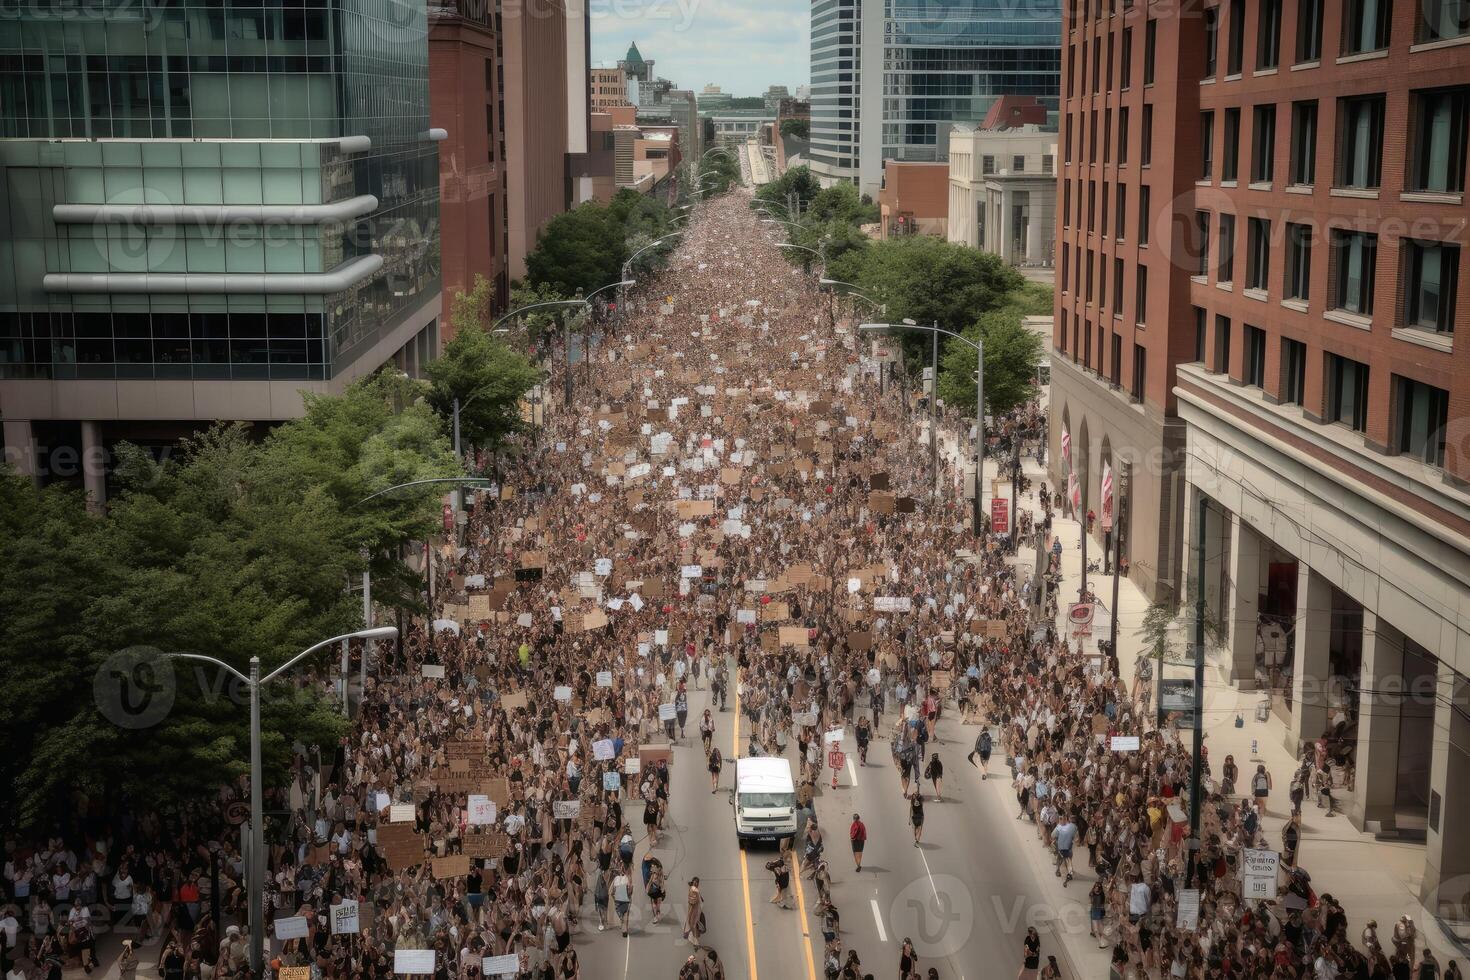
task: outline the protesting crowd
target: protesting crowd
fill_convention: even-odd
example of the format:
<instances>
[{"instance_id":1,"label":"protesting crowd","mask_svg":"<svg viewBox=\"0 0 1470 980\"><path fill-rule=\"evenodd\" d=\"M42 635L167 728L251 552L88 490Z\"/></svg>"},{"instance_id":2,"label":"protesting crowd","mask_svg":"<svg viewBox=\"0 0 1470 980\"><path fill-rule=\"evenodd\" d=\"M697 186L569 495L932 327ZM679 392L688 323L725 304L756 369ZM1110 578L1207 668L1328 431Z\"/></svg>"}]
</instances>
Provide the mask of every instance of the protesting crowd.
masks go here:
<instances>
[{"instance_id":1,"label":"protesting crowd","mask_svg":"<svg viewBox=\"0 0 1470 980\"><path fill-rule=\"evenodd\" d=\"M760 236L740 194L707 203L682 242L604 327L569 404L556 404L491 490L473 493L461 522L425 550L434 609L395 645L378 643L351 732L338 746L298 747L292 784L268 789L267 811L280 815L268 857L269 965L279 979L515 976L575 980L590 968L578 949L587 934L668 925L687 947L680 980L723 979L726 959L707 942L712 909L692 865L675 875L662 864L677 798L728 788L735 756L786 755L797 760L800 831L769 863L777 905L790 906L793 876L805 876L820 970L829 977L941 975L905 940L895 962L863 962L849 941L857 917L833 900L831 850L845 828L857 873L868 838L862 817L824 804L825 732L841 728L866 763L870 746L885 738L917 846L923 842L925 807L964 764L1013 783L1018 810L1088 909L1092 933L1121 977L1257 980L1459 976L1424 970L1433 955L1397 934L1350 936L1345 910L1288 865L1277 901L1240 899L1242 851L1259 843L1261 810L1284 805L1247 775L1228 787L1207 768L1201 850L1186 849L1190 753L1172 728L1156 729L1143 684L1123 676L1116 656L1088 654L1056 632L1060 557L1052 549L1052 497L1040 485L1041 516L1022 515L1014 540L975 534L956 468L917 439L920 406L887 391L852 325L835 323L808 278ZM11 978L58 978L61 965L89 957L94 904L130 926L123 976L145 961L167 980L236 980L249 974L239 828L244 782L180 814L135 814L113 825L79 822L48 841L7 840L1 937ZM995 423L1003 460L1044 447L1045 420L1034 403ZM993 956L1026 977L1060 977L1058 957L1033 930ZM941 722L971 725L969 758L933 752ZM699 773L672 766L672 748L699 737L706 764ZM1013 561L1023 541L1052 558L1039 575ZM1112 735L1139 735L1138 751L1111 752ZM564 367L554 362L547 390L560 391Z\"/></svg>"}]
</instances>

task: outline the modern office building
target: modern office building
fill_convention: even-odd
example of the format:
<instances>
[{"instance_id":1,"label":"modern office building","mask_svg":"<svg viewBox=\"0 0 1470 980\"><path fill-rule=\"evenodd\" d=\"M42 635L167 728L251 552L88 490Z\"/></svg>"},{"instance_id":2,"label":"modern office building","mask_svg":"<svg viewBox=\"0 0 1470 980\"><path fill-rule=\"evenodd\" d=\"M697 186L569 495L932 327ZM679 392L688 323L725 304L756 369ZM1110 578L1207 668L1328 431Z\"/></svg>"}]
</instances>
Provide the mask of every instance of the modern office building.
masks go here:
<instances>
[{"instance_id":1,"label":"modern office building","mask_svg":"<svg viewBox=\"0 0 1470 980\"><path fill-rule=\"evenodd\" d=\"M442 342L452 337L451 313L457 293L471 289L477 274L495 283L495 308L503 308L510 292L506 258L508 231L504 187L502 103L493 10L474 0L448 0L428 6L431 123L447 135L439 146L441 215L440 228L443 294Z\"/></svg>"},{"instance_id":2,"label":"modern office building","mask_svg":"<svg viewBox=\"0 0 1470 980\"><path fill-rule=\"evenodd\" d=\"M1356 829L1424 845L1419 897L1435 915L1463 921L1470 841L1455 829L1470 803L1470 626L1462 609L1470 584L1470 465L1460 435L1470 407L1470 356L1455 339L1470 328L1460 241L1465 225L1466 135L1470 125L1470 25L1460 4L1221 0L1184 19L1168 4L1137 5L1108 15L1080 7L1068 24L1064 91L1061 285L1053 360L1053 450L1067 425L1088 508L1096 506L1100 463L1132 464L1127 553L1144 585L1177 595L1201 581L1223 672L1243 690L1260 689L1293 751L1323 740L1342 772L1334 792Z\"/></svg>"},{"instance_id":3,"label":"modern office building","mask_svg":"<svg viewBox=\"0 0 1470 980\"><path fill-rule=\"evenodd\" d=\"M1021 17L1007 0L813 0L811 14L812 169L826 185L838 180L855 181L863 192L877 195L884 160L930 162L946 160L948 130L953 123L983 121L995 100L1007 95L1034 95L1053 111L1056 107L1059 75L1060 3L1031 4Z\"/></svg>"},{"instance_id":4,"label":"modern office building","mask_svg":"<svg viewBox=\"0 0 1470 980\"><path fill-rule=\"evenodd\" d=\"M683 157L689 159L699 159L703 151L703 125L698 111L696 95L689 89L672 89L667 93L666 100L670 110L670 118L679 129L679 141Z\"/></svg>"},{"instance_id":5,"label":"modern office building","mask_svg":"<svg viewBox=\"0 0 1470 980\"><path fill-rule=\"evenodd\" d=\"M411 373L436 350L440 305L438 152L430 127L426 10L380 0L345 0L332 6L247 8L182 5L137 9L100 7L85 14L44 0L13 10L0 37L0 403L8 459L23 472L47 476L47 450L60 445L95 452L122 436L172 440L208 419L277 420L302 412L301 390L332 391L394 359ZM104 479L95 471L86 486L100 502Z\"/></svg>"},{"instance_id":6,"label":"modern office building","mask_svg":"<svg viewBox=\"0 0 1470 980\"><path fill-rule=\"evenodd\" d=\"M707 114L722 111L730 107L734 100L733 94L723 92L720 86L711 83L705 85L697 97L697 106L700 112Z\"/></svg>"},{"instance_id":7,"label":"modern office building","mask_svg":"<svg viewBox=\"0 0 1470 980\"><path fill-rule=\"evenodd\" d=\"M1009 265L1026 269L1045 269L1053 267L1057 188L1057 134L1029 124L1007 129L984 129L963 124L954 126L949 135L947 239L998 255Z\"/></svg>"}]
</instances>

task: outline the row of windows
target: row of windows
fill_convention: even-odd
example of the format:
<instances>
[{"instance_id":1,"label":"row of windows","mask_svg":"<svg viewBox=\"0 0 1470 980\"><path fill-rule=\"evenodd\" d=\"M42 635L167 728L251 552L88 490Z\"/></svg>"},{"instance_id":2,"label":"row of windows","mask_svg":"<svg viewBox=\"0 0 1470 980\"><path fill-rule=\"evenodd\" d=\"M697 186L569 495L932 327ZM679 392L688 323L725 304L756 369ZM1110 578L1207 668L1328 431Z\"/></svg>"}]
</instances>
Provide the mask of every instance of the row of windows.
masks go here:
<instances>
[{"instance_id":1,"label":"row of windows","mask_svg":"<svg viewBox=\"0 0 1470 980\"><path fill-rule=\"evenodd\" d=\"M1125 91L1131 88L1133 83L1135 32L1131 25L1116 32L1111 31L1104 37L1098 36L1067 48L1067 97L1072 98L1079 89L1087 91L1090 73L1090 92L1113 91L1115 62L1118 70L1118 88ZM1142 58L1143 84L1150 85L1154 83L1157 43L1157 21L1150 19L1145 22ZM1079 74L1077 54L1080 50L1081 56ZM1079 87L1078 78L1085 80Z\"/></svg>"},{"instance_id":2,"label":"row of windows","mask_svg":"<svg viewBox=\"0 0 1470 980\"><path fill-rule=\"evenodd\" d=\"M1060 285L1063 291L1080 297L1085 304L1092 305L1095 300L1099 310L1121 320L1124 316L1127 287L1126 264L1122 256L1113 256L1109 265L1109 257L1074 244L1070 249L1064 244L1060 246L1061 260L1061 274ZM1148 315L1148 267L1140 261L1134 264L1132 279L1133 295L1133 322L1141 327L1146 327Z\"/></svg>"},{"instance_id":3,"label":"row of windows","mask_svg":"<svg viewBox=\"0 0 1470 980\"><path fill-rule=\"evenodd\" d=\"M1064 229L1082 225L1084 209L1087 233L1095 233L1101 228L1102 238L1110 237L1120 242L1129 240L1128 186L1121 182L1115 183L1061 179L1062 197L1061 218ZM1149 185L1139 185L1134 222L1134 234L1138 245L1148 245L1151 233L1151 193Z\"/></svg>"},{"instance_id":4,"label":"row of windows","mask_svg":"<svg viewBox=\"0 0 1470 980\"><path fill-rule=\"evenodd\" d=\"M1410 92L1409 131L1405 146L1404 189L1411 192L1458 193L1464 191L1467 159L1467 133L1470 129L1470 85ZM1336 187L1370 191L1381 189L1385 169L1383 158L1388 99L1384 92L1336 98L1332 184ZM1243 120L1241 108L1223 109L1219 149L1216 145L1216 112L1201 112L1201 180L1219 179L1226 182L1239 180ZM1309 100L1290 103L1290 137L1287 146L1287 183L1304 187L1318 182L1319 101ZM1251 149L1247 175L1251 183L1272 183L1276 174L1278 108L1274 103L1250 107Z\"/></svg>"},{"instance_id":5,"label":"row of windows","mask_svg":"<svg viewBox=\"0 0 1470 980\"><path fill-rule=\"evenodd\" d=\"M1246 256L1244 288L1266 299L1270 289L1273 250L1283 251L1282 296L1287 303L1304 309L1325 298L1324 308L1366 319L1375 316L1379 246L1378 234L1347 229L1331 229L1325 242L1318 242L1315 227L1295 222L1275 222L1265 217L1248 217L1246 227ZM1391 317L1392 325L1448 334L1454 332L1461 247L1452 242L1399 238L1399 265L1396 288L1392 294L1401 298ZM1195 217L1196 276L1207 279L1213 271L1216 284L1230 289L1235 284L1236 215L1222 213L1214 217L1214 260L1211 251L1211 212L1197 211ZM1328 252L1325 296L1314 297L1312 280L1314 253L1321 244Z\"/></svg>"},{"instance_id":6,"label":"row of windows","mask_svg":"<svg viewBox=\"0 0 1470 980\"><path fill-rule=\"evenodd\" d=\"M1214 78L1219 68L1222 27L1225 33L1224 41L1225 77L1239 76L1249 61L1257 72L1279 68L1282 54L1283 20L1295 26L1293 57L1295 65L1319 62L1323 56L1324 0L1297 0L1294 12L1288 11L1285 0L1252 0L1257 12L1253 58L1246 58L1246 0L1223 0L1218 7L1204 8L1205 48L1201 78ZM1341 4L1342 16L1337 57L1347 57L1387 49L1392 42L1392 0L1346 0ZM1415 27L1411 43L1431 43L1470 35L1470 5L1460 0L1406 0L1415 6Z\"/></svg>"},{"instance_id":7,"label":"row of windows","mask_svg":"<svg viewBox=\"0 0 1470 980\"><path fill-rule=\"evenodd\" d=\"M1439 468L1444 465L1449 392L1407 376L1392 374L1390 388L1389 449ZM1213 372L1230 375L1250 387L1267 389L1269 338L1264 329L1244 323L1240 370L1234 371L1232 359L1232 320L1221 314L1214 315L1212 336L1207 311L1195 307L1195 359ZM1326 422L1340 424L1358 432L1366 432L1370 413L1370 365L1330 351L1321 351L1320 398L1311 409ZM1281 403L1307 407L1307 373L1311 358L1306 343L1280 336L1275 394Z\"/></svg>"},{"instance_id":8,"label":"row of windows","mask_svg":"<svg viewBox=\"0 0 1470 980\"><path fill-rule=\"evenodd\" d=\"M1070 354L1073 361L1107 381L1116 390L1124 386L1123 367L1123 337L1115 331L1105 332L1101 324L1095 327L1085 322L1081 316L1073 316L1065 308L1062 313L1059 350L1064 355ZM1127 379L1127 388L1130 399L1137 404L1145 399L1147 380L1147 348L1135 338L1131 345L1130 370Z\"/></svg>"}]
</instances>

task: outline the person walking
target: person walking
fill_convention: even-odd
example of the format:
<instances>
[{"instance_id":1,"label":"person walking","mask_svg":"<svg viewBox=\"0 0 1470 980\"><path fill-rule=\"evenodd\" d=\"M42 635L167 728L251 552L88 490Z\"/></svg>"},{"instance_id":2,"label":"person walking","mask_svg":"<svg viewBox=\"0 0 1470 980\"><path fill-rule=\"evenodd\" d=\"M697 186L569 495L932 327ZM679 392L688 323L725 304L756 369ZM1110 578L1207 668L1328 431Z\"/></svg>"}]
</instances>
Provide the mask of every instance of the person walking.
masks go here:
<instances>
[{"instance_id":1,"label":"person walking","mask_svg":"<svg viewBox=\"0 0 1470 980\"><path fill-rule=\"evenodd\" d=\"M993 748L993 738L988 728L983 728L976 739L973 750L967 757L972 766L976 765L977 755L980 760L978 766L982 773L982 781L988 777L988 764Z\"/></svg>"},{"instance_id":2,"label":"person walking","mask_svg":"<svg viewBox=\"0 0 1470 980\"><path fill-rule=\"evenodd\" d=\"M766 864L766 869L773 874L775 891L769 902L783 909L790 909L789 898L787 891L790 885L790 868L785 851L781 855Z\"/></svg>"},{"instance_id":3,"label":"person walking","mask_svg":"<svg viewBox=\"0 0 1470 980\"><path fill-rule=\"evenodd\" d=\"M1023 963L1016 980L1037 980L1040 961L1040 940L1035 926L1028 928L1023 943Z\"/></svg>"},{"instance_id":4,"label":"person walking","mask_svg":"<svg viewBox=\"0 0 1470 980\"><path fill-rule=\"evenodd\" d=\"M1264 764L1258 764L1256 772L1252 778L1252 795L1261 818L1267 815L1266 802L1269 797L1272 784L1271 777Z\"/></svg>"},{"instance_id":5,"label":"person walking","mask_svg":"<svg viewBox=\"0 0 1470 980\"><path fill-rule=\"evenodd\" d=\"M935 802L942 802L942 783L944 766L937 751L930 756L925 769L925 777L930 779L935 789Z\"/></svg>"},{"instance_id":6,"label":"person walking","mask_svg":"<svg viewBox=\"0 0 1470 980\"><path fill-rule=\"evenodd\" d=\"M864 847L867 837L867 830L858 813L854 813L850 827L849 836L856 871L861 873Z\"/></svg>"},{"instance_id":7,"label":"person walking","mask_svg":"<svg viewBox=\"0 0 1470 980\"><path fill-rule=\"evenodd\" d=\"M910 799L910 821L913 829L914 843L915 848L919 848L921 844L922 831L924 822L924 803L920 787L916 786L915 790Z\"/></svg>"},{"instance_id":8,"label":"person walking","mask_svg":"<svg viewBox=\"0 0 1470 980\"><path fill-rule=\"evenodd\" d=\"M612 895L617 918L622 927L622 935L625 939L628 935L630 906L631 902L631 884L625 864L620 864L612 882Z\"/></svg>"},{"instance_id":9,"label":"person walking","mask_svg":"<svg viewBox=\"0 0 1470 980\"><path fill-rule=\"evenodd\" d=\"M1073 879L1072 861L1073 849L1078 831L1076 824L1072 820L1070 814L1064 812L1052 832L1052 840L1056 850L1056 876L1061 877L1065 868L1064 888Z\"/></svg>"},{"instance_id":10,"label":"person walking","mask_svg":"<svg viewBox=\"0 0 1470 980\"><path fill-rule=\"evenodd\" d=\"M699 876L695 876L690 879L687 895L687 909L684 927L684 938L688 939L694 947L700 945L700 939L705 930L706 923L702 902L702 896Z\"/></svg>"},{"instance_id":11,"label":"person walking","mask_svg":"<svg viewBox=\"0 0 1470 980\"><path fill-rule=\"evenodd\" d=\"M656 857L649 862L649 868L647 877L646 892L650 902L653 923L658 923L661 918L663 900L666 896L666 890L664 872L661 863Z\"/></svg>"},{"instance_id":12,"label":"person walking","mask_svg":"<svg viewBox=\"0 0 1470 980\"><path fill-rule=\"evenodd\" d=\"M711 781L711 791L712 795L718 792L719 779L723 763L721 750L715 745L708 750L707 763Z\"/></svg>"}]
</instances>

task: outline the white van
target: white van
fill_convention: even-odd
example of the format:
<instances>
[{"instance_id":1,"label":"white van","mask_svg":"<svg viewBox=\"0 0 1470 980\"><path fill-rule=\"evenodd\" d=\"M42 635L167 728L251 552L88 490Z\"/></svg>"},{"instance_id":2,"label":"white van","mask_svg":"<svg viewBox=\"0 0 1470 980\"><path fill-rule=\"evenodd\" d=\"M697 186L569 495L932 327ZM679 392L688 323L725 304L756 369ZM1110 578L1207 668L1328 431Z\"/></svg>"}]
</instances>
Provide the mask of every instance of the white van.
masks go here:
<instances>
[{"instance_id":1,"label":"white van","mask_svg":"<svg viewBox=\"0 0 1470 980\"><path fill-rule=\"evenodd\" d=\"M797 828L795 786L790 763L781 757L748 757L737 759L735 771L735 792L732 797L737 836L741 843L752 840L778 841L784 838L794 838Z\"/></svg>"}]
</instances>

